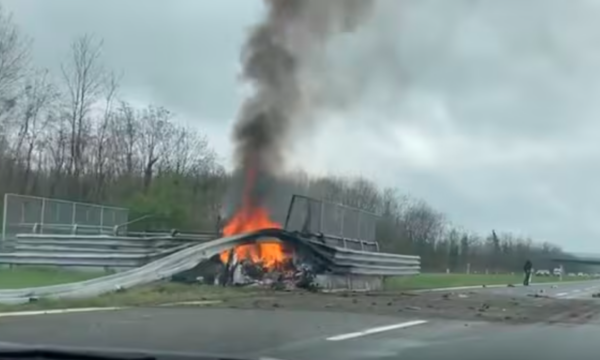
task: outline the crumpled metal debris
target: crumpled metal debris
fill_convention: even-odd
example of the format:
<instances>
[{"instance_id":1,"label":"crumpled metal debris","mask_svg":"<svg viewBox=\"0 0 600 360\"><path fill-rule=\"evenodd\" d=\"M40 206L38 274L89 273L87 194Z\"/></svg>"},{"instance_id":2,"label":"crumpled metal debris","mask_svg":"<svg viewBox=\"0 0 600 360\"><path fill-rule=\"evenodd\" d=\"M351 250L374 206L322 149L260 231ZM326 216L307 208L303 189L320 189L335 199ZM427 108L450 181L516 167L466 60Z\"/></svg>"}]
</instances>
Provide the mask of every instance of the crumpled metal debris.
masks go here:
<instances>
[{"instance_id":1,"label":"crumpled metal debris","mask_svg":"<svg viewBox=\"0 0 600 360\"><path fill-rule=\"evenodd\" d=\"M268 269L261 263L248 260L244 260L239 262L234 261L231 265L231 284L235 286L239 286L262 287L280 291L288 291L296 289L303 289L315 292L318 288L316 284L316 273L311 265L303 262L296 266L291 262L284 263L273 269Z\"/></svg>"}]
</instances>

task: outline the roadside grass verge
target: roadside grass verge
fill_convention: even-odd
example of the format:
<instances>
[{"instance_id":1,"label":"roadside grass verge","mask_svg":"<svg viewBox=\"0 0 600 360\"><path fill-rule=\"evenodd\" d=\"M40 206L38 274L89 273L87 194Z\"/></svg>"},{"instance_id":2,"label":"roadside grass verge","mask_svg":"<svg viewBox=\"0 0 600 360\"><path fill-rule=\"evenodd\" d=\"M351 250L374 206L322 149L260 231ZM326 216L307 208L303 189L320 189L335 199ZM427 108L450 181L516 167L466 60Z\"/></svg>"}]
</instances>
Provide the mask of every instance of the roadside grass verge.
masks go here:
<instances>
[{"instance_id":1,"label":"roadside grass verge","mask_svg":"<svg viewBox=\"0 0 600 360\"><path fill-rule=\"evenodd\" d=\"M41 298L25 304L13 305L0 304L0 312L45 310L77 308L116 307L139 307L191 302L199 302L197 306L211 306L201 302L224 301L246 297L266 298L278 295L269 289L253 288L224 287L205 285L192 285L163 281L121 291L117 291L94 297L82 299L51 299ZM522 278L516 275L454 274L421 274L416 276L406 277L394 277L386 279L385 288L390 291L423 290L427 289L468 286L515 284L521 283ZM88 273L75 273L63 271L54 271L59 273L54 278L48 274L41 275L36 272L44 273L48 269L27 269L27 274L33 274L23 282L12 282L12 288L41 285L49 285L49 280L56 284L63 282L82 280L95 276ZM549 277L535 277L532 283L549 282L556 282L557 278ZM575 277L562 280L564 281L583 280ZM2 285L11 283L5 280ZM0 271L1 276L4 271Z\"/></svg>"},{"instance_id":2,"label":"roadside grass verge","mask_svg":"<svg viewBox=\"0 0 600 360\"><path fill-rule=\"evenodd\" d=\"M414 276L398 277L391 277L386 279L385 286L387 290L423 290L430 289L469 286L521 284L523 280L523 275L497 274L438 274L425 273ZM533 284L538 283L559 282L559 278L550 276L548 277L534 276L532 280ZM563 277L563 282L574 281L582 281L590 278L570 277Z\"/></svg>"},{"instance_id":3,"label":"roadside grass verge","mask_svg":"<svg viewBox=\"0 0 600 360\"><path fill-rule=\"evenodd\" d=\"M60 284L87 280L107 274L103 272L91 272L68 270L50 267L15 267L11 268L0 269L0 289L15 289L31 287L54 285Z\"/></svg>"},{"instance_id":4,"label":"roadside grass verge","mask_svg":"<svg viewBox=\"0 0 600 360\"><path fill-rule=\"evenodd\" d=\"M185 302L206 302L236 298L247 296L265 295L269 292L265 290L242 288L235 288L201 285L190 285L166 282L151 284L121 291L117 291L94 297L82 299L47 299L41 298L30 303L15 305L6 305L0 304L0 312L76 308L115 307L130 307L153 306Z\"/></svg>"}]
</instances>

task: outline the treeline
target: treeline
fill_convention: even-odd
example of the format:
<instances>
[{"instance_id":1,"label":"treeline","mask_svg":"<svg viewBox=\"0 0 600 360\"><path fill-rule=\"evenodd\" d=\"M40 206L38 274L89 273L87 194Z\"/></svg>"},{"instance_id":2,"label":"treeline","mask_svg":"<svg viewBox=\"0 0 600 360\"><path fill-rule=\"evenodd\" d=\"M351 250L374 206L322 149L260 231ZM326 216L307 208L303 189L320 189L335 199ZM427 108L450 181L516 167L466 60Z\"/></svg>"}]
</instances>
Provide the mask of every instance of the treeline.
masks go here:
<instances>
[{"instance_id":1,"label":"treeline","mask_svg":"<svg viewBox=\"0 0 600 360\"><path fill-rule=\"evenodd\" d=\"M349 179L333 178L312 181L307 192L310 195L361 209L381 215L381 220L377 223L376 237L383 251L407 254L416 254L421 256L423 269L427 271L446 272L487 272L491 273L520 272L526 260L530 259L538 269L551 269L557 265L550 260L557 256L566 256L560 247L546 242L538 242L506 232L490 230L489 234L477 234L463 229L450 223L442 213L432 208L424 201L407 196L395 189L380 189L366 179ZM570 271L583 271L581 267L569 266Z\"/></svg>"},{"instance_id":2,"label":"treeline","mask_svg":"<svg viewBox=\"0 0 600 360\"><path fill-rule=\"evenodd\" d=\"M140 108L121 99L119 91L120 74L105 67L102 61L102 40L86 34L74 40L58 73L32 68L30 60L31 41L17 29L9 14L0 10L0 193L15 193L123 206L131 208L130 218L152 213L167 226L190 230L215 229L231 176L227 173L201 130L185 126L175 120L173 113L163 107L150 105ZM412 199L393 189L381 189L365 179L317 178L300 177L293 191L381 214L381 219L377 225L377 238L385 251L422 255L424 270L463 272L467 271L490 272L520 271L525 259L530 258L538 268L551 268L550 257L561 253L561 249L551 244L535 242L506 233L479 235L454 227L438 212L422 201Z\"/></svg>"}]
</instances>

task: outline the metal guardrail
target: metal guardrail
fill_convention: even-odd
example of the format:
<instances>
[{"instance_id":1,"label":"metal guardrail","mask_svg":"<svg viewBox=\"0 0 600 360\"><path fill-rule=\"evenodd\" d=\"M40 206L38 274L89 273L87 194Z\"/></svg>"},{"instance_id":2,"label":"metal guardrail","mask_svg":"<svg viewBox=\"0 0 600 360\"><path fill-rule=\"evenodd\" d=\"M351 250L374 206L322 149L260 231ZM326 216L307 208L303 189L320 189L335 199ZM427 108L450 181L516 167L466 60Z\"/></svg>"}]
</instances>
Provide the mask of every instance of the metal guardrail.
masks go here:
<instances>
[{"instance_id":1,"label":"metal guardrail","mask_svg":"<svg viewBox=\"0 0 600 360\"><path fill-rule=\"evenodd\" d=\"M261 238L270 237L277 238L284 242L289 243L299 252L310 253L315 261L325 266L331 273L349 275L355 274L376 276L378 277L394 275L417 275L420 270L420 257L414 256L368 252L330 246L310 239L303 238L296 233L292 233L278 229L270 229L253 233L218 239L182 249L178 249L167 255L163 253L160 258L140 267L119 273L81 282L59 285L22 289L0 290L0 303L21 303L28 302L32 298L46 297L51 298L77 298L88 297L152 282L167 278L195 267L199 262L210 258L236 246L251 243ZM121 260L130 260L132 255L117 257ZM88 260L96 257L88 256Z\"/></svg>"},{"instance_id":2,"label":"metal guardrail","mask_svg":"<svg viewBox=\"0 0 600 360\"><path fill-rule=\"evenodd\" d=\"M124 272L80 282L58 285L22 289L0 290L0 303L15 304L27 302L32 298L46 297L51 298L81 298L98 295L116 290L120 288L124 289L164 279L194 267L200 262L238 245L248 244L260 237L264 234L245 234L232 237L219 239L201 244L182 250L138 268L132 269Z\"/></svg>"},{"instance_id":3,"label":"metal guardrail","mask_svg":"<svg viewBox=\"0 0 600 360\"><path fill-rule=\"evenodd\" d=\"M346 273L368 275L416 275L420 273L420 257L416 256L362 251L345 248L333 247L311 239L311 243L320 248L330 256L332 263L332 272L342 274Z\"/></svg>"},{"instance_id":4,"label":"metal guardrail","mask_svg":"<svg viewBox=\"0 0 600 360\"><path fill-rule=\"evenodd\" d=\"M165 256L188 247L188 245L178 247L154 252L142 254L120 254L98 253L89 253L85 254L79 253L66 253L66 252L55 254L51 252L23 252L4 254L0 254L0 263L9 263L13 265L59 266L72 267L70 266L113 268L135 268L146 264L161 257Z\"/></svg>"},{"instance_id":5,"label":"metal guardrail","mask_svg":"<svg viewBox=\"0 0 600 360\"><path fill-rule=\"evenodd\" d=\"M181 233L176 229L172 229L168 231L122 231L123 227L135 222L135 221L123 224L112 226L83 225L81 224L54 224L28 223L12 224L16 227L23 230L17 234L22 233L42 234L51 235L55 234L86 235L101 235L124 236L140 236L144 237L155 236L169 236L173 235L177 237L183 237L204 239L208 238L213 239L217 237L216 232L205 232Z\"/></svg>"},{"instance_id":6,"label":"metal guardrail","mask_svg":"<svg viewBox=\"0 0 600 360\"><path fill-rule=\"evenodd\" d=\"M134 237L99 235L32 234L18 234L11 252L0 253L0 264L19 265L40 265L63 266L95 267L120 269L138 267L147 263L203 241L209 241L212 237L207 234L200 236L168 236L164 235L149 237Z\"/></svg>"}]
</instances>

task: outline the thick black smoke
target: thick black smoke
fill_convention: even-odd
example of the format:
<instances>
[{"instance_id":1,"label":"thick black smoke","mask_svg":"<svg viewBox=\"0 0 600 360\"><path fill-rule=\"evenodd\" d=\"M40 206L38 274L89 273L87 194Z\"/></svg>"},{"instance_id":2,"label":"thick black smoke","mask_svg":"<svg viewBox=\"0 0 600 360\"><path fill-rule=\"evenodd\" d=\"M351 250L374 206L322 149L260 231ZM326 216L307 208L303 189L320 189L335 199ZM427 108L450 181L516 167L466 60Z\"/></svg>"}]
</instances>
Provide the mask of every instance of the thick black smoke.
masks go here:
<instances>
[{"instance_id":1,"label":"thick black smoke","mask_svg":"<svg viewBox=\"0 0 600 360\"><path fill-rule=\"evenodd\" d=\"M269 188L267 181L281 169L286 147L293 140L291 136L296 129L303 129L315 123L302 116L305 100L315 96L306 93L311 88L303 85L302 71L307 62L326 50L328 41L339 34L352 31L367 17L372 5L372 0L265 0L267 11L265 19L252 30L242 54L243 78L253 86L253 93L244 103L234 130L235 152L238 170L242 172L246 182L250 179L254 179L252 186L252 197L257 201L261 201L265 195L261 190Z\"/></svg>"}]
</instances>

